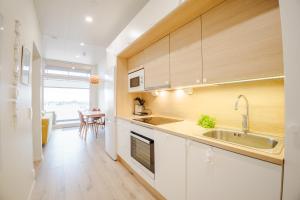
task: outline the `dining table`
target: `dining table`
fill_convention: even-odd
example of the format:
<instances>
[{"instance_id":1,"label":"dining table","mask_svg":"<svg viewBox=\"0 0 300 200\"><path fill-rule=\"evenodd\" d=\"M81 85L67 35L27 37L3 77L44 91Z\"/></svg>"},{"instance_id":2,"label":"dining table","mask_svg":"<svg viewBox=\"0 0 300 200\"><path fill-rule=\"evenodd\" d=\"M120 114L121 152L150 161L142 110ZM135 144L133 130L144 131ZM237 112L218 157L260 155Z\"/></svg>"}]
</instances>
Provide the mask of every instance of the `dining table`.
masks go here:
<instances>
[{"instance_id":1,"label":"dining table","mask_svg":"<svg viewBox=\"0 0 300 200\"><path fill-rule=\"evenodd\" d=\"M83 111L82 114L84 118L98 118L105 117L105 113L104 113L100 111L96 111L86 110L88 111Z\"/></svg>"},{"instance_id":2,"label":"dining table","mask_svg":"<svg viewBox=\"0 0 300 200\"><path fill-rule=\"evenodd\" d=\"M99 125L100 126L104 127L105 125L105 113L98 111L86 110L81 112L83 122L81 123L80 128L80 134L81 136L81 133L86 141L86 138L87 132L89 128L96 134L96 138L97 138ZM82 131L83 130L85 131Z\"/></svg>"}]
</instances>

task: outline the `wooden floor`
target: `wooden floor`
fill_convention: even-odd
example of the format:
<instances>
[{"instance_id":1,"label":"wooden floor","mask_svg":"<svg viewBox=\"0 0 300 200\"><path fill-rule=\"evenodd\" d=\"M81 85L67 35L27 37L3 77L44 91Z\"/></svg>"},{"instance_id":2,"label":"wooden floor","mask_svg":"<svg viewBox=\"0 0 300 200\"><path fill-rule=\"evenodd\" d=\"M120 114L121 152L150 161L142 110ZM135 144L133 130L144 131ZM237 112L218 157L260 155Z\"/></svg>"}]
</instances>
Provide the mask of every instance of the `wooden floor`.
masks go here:
<instances>
[{"instance_id":1,"label":"wooden floor","mask_svg":"<svg viewBox=\"0 0 300 200\"><path fill-rule=\"evenodd\" d=\"M121 164L110 159L104 151L104 136L103 132L97 139L92 134L88 134L86 143L79 137L77 129L61 129L55 131L52 136L49 143L44 148L44 159L39 168L35 188L32 196L32 200L128 200L136 199L141 200L155 199Z\"/></svg>"}]
</instances>

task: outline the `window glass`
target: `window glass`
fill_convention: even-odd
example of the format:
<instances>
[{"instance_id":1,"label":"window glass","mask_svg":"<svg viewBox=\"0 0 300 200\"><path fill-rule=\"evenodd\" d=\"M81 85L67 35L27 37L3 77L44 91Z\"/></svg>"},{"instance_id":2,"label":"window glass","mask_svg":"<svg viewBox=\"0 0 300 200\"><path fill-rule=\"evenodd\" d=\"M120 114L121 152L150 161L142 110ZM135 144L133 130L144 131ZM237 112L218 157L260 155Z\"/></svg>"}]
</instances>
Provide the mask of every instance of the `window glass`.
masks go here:
<instances>
[{"instance_id":1,"label":"window glass","mask_svg":"<svg viewBox=\"0 0 300 200\"><path fill-rule=\"evenodd\" d=\"M44 71L47 73L45 74L63 75L68 75L68 71L56 70L48 69Z\"/></svg>"},{"instance_id":2,"label":"window glass","mask_svg":"<svg viewBox=\"0 0 300 200\"><path fill-rule=\"evenodd\" d=\"M44 89L44 108L46 112L55 112L57 121L65 121L74 120L78 119L78 110L85 110L89 109L89 89L64 88L55 88L47 87L45 88Z\"/></svg>"},{"instance_id":3,"label":"window glass","mask_svg":"<svg viewBox=\"0 0 300 200\"><path fill-rule=\"evenodd\" d=\"M90 85L89 81L90 71L86 70L86 71L73 68L69 67L51 66L47 65L45 70L44 79L44 110L47 112L55 112L57 122L78 120L78 110L85 110L89 109L90 89Z\"/></svg>"}]
</instances>

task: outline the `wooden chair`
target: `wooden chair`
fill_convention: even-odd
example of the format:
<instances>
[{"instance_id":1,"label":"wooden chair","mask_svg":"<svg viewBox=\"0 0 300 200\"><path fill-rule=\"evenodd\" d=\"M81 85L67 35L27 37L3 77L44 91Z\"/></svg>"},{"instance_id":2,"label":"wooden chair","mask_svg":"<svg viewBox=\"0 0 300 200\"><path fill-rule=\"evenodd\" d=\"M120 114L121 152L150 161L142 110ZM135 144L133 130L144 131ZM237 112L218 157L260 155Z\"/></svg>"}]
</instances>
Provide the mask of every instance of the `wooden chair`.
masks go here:
<instances>
[{"instance_id":1,"label":"wooden chair","mask_svg":"<svg viewBox=\"0 0 300 200\"><path fill-rule=\"evenodd\" d=\"M96 137L97 139L99 127L101 126L101 128L104 128L105 126L105 116L101 117L96 120L95 121L95 129Z\"/></svg>"},{"instance_id":2,"label":"wooden chair","mask_svg":"<svg viewBox=\"0 0 300 200\"><path fill-rule=\"evenodd\" d=\"M101 109L99 108L93 108L92 111L101 111Z\"/></svg>"},{"instance_id":3,"label":"wooden chair","mask_svg":"<svg viewBox=\"0 0 300 200\"><path fill-rule=\"evenodd\" d=\"M81 137L84 131L87 127L87 125L86 120L85 120L83 115L81 111L78 111L80 122L79 134Z\"/></svg>"},{"instance_id":4,"label":"wooden chair","mask_svg":"<svg viewBox=\"0 0 300 200\"><path fill-rule=\"evenodd\" d=\"M97 122L95 122L99 119L95 120L94 118L88 119L84 118L84 117L81 111L78 111L80 122L79 135L84 138L85 141L87 137L87 133L89 129L96 135L97 138L97 133L98 129L97 126Z\"/></svg>"}]
</instances>

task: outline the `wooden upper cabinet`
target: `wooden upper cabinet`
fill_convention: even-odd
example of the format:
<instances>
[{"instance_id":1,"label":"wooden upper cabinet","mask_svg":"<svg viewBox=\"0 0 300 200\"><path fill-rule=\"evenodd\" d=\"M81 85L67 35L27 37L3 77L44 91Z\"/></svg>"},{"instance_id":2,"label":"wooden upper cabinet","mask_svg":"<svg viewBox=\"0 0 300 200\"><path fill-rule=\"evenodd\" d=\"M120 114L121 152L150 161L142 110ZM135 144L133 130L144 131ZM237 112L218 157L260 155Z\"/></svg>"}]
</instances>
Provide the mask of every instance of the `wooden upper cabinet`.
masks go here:
<instances>
[{"instance_id":1,"label":"wooden upper cabinet","mask_svg":"<svg viewBox=\"0 0 300 200\"><path fill-rule=\"evenodd\" d=\"M170 68L169 63L169 36L167 36L153 44L144 50L144 55L145 61L144 65L145 75L145 89L147 90L161 88L166 88L170 86L169 69Z\"/></svg>"},{"instance_id":2,"label":"wooden upper cabinet","mask_svg":"<svg viewBox=\"0 0 300 200\"><path fill-rule=\"evenodd\" d=\"M170 71L171 87L185 86L198 84L202 83L202 64L201 29L201 19L200 17L180 28L174 32L170 34Z\"/></svg>"},{"instance_id":3,"label":"wooden upper cabinet","mask_svg":"<svg viewBox=\"0 0 300 200\"><path fill-rule=\"evenodd\" d=\"M279 9L278 0L228 0L206 13L202 17L202 33L203 38L202 42L203 48L203 83L211 83L231 81L270 77L275 76L283 75L282 41Z\"/></svg>"},{"instance_id":4,"label":"wooden upper cabinet","mask_svg":"<svg viewBox=\"0 0 300 200\"><path fill-rule=\"evenodd\" d=\"M144 55L144 51L141 51L141 52L133 56L128 59L128 70L132 70L138 68L142 68L145 61Z\"/></svg>"}]
</instances>

